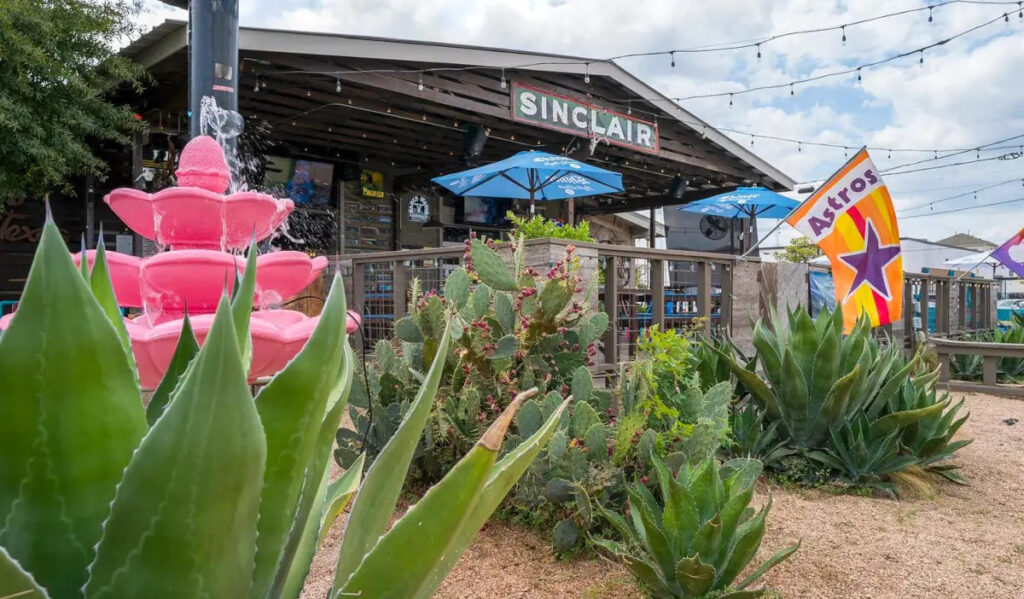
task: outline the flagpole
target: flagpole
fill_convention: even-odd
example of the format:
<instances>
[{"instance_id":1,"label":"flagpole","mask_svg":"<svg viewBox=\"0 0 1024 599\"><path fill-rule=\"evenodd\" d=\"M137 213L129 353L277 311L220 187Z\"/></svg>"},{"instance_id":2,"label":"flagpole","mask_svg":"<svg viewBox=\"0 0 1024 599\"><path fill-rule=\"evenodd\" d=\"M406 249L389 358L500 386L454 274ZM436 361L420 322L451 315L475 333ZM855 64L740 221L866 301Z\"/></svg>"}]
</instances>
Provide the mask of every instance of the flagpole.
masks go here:
<instances>
[{"instance_id":1,"label":"flagpole","mask_svg":"<svg viewBox=\"0 0 1024 599\"><path fill-rule=\"evenodd\" d=\"M954 282L958 281L964 277L976 268L982 265L987 259L991 257L993 253L1003 246L999 246L991 250L988 254L987 254L978 262L961 274L954 279Z\"/></svg>"}]
</instances>

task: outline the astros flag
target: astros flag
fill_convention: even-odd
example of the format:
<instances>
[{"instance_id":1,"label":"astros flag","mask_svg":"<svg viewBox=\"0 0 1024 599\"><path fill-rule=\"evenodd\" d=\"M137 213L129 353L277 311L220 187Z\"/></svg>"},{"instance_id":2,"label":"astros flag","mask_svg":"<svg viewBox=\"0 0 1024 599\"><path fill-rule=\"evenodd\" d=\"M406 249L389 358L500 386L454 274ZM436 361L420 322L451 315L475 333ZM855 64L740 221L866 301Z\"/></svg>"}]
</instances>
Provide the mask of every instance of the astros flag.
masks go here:
<instances>
[{"instance_id":1,"label":"astros flag","mask_svg":"<svg viewBox=\"0 0 1024 599\"><path fill-rule=\"evenodd\" d=\"M866 150L862 149L787 218L787 222L818 244L831 261L836 297L842 309L846 332L850 331L863 312L868 316L873 326L882 325L901 318L903 295L903 269L897 221L890 196Z\"/></svg>"}]
</instances>

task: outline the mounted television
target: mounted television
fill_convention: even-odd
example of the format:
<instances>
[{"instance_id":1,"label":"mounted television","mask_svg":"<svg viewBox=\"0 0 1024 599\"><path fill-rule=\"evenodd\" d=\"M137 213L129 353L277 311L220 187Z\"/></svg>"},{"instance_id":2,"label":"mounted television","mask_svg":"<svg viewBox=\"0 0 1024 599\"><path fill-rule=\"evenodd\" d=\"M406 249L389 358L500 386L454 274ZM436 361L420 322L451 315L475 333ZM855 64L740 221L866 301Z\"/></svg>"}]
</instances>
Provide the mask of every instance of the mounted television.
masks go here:
<instances>
[{"instance_id":1,"label":"mounted television","mask_svg":"<svg viewBox=\"0 0 1024 599\"><path fill-rule=\"evenodd\" d=\"M268 156L265 181L277 197L289 197L298 206L325 206L333 204L332 188L334 164L308 160Z\"/></svg>"},{"instance_id":2,"label":"mounted television","mask_svg":"<svg viewBox=\"0 0 1024 599\"><path fill-rule=\"evenodd\" d=\"M456 209L455 218L457 223L471 225L496 226L507 226L506 213L512 208L512 200L505 198L490 198L467 196L456 200Z\"/></svg>"}]
</instances>

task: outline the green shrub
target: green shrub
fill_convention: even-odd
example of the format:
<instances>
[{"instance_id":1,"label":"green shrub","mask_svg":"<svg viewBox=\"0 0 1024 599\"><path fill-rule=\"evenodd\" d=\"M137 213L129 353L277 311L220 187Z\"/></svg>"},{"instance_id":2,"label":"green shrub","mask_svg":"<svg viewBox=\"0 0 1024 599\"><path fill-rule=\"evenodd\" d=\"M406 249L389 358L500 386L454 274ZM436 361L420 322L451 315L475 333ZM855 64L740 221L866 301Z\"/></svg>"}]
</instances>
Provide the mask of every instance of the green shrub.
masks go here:
<instances>
[{"instance_id":1,"label":"green shrub","mask_svg":"<svg viewBox=\"0 0 1024 599\"><path fill-rule=\"evenodd\" d=\"M763 574L789 557L798 549L799 543L778 552L736 585L735 580L756 555L762 538L771 500L758 512L748 507L753 495L754 484L761 472L761 464L755 460L739 460L727 463L720 471L714 458L705 458L694 466L683 463L675 476L657 455L652 455L660 497L655 497L643 483L629 486L628 519L599 506L598 510L620 535L622 540L596 539L596 544L624 561L636 579L655 598L692 598L711 597L736 599L763 596L764 590L747 591Z\"/></svg>"},{"instance_id":2,"label":"green shrub","mask_svg":"<svg viewBox=\"0 0 1024 599\"><path fill-rule=\"evenodd\" d=\"M302 351L253 398L246 378L251 349L248 327L256 275L254 247L232 306L224 295L201 350L186 327L170 370L149 404L149 424L101 250L92 272L77 273L53 221L47 221L16 318L0 339L0 491L0 588L5 596L69 598L138 597L299 597L318 542L354 494L355 498L339 553L331 596L430 597L488 517L553 433L565 401L533 435L496 463L504 432L528 394L520 395L449 473L389 528L408 466L430 409L448 353L449 336L445 333L405 419L364 477L358 460L340 480L329 484L331 446L351 383L354 358L345 338L345 300L340 279L336 278L317 327Z\"/></svg>"},{"instance_id":3,"label":"green shrub","mask_svg":"<svg viewBox=\"0 0 1024 599\"><path fill-rule=\"evenodd\" d=\"M561 224L547 219L540 215L536 215L528 219L519 217L509 211L506 215L513 227L513 236L520 237L524 239L540 239L547 238L564 239L585 242L591 242L595 240L590 236L589 221L582 221L576 225Z\"/></svg>"}]
</instances>

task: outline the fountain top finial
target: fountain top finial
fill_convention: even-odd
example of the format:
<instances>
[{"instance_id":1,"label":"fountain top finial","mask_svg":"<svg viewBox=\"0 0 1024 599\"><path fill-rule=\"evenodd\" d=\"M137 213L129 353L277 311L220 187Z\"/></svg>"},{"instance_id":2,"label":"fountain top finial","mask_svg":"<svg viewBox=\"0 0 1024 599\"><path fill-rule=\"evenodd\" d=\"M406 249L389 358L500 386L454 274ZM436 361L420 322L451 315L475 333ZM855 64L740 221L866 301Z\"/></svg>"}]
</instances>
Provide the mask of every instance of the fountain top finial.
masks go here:
<instances>
[{"instance_id":1,"label":"fountain top finial","mask_svg":"<svg viewBox=\"0 0 1024 599\"><path fill-rule=\"evenodd\" d=\"M213 137L203 135L194 138L186 144L181 154L176 174L179 187L199 187L217 193L224 193L228 188L230 180L230 172L225 157L223 149Z\"/></svg>"}]
</instances>

